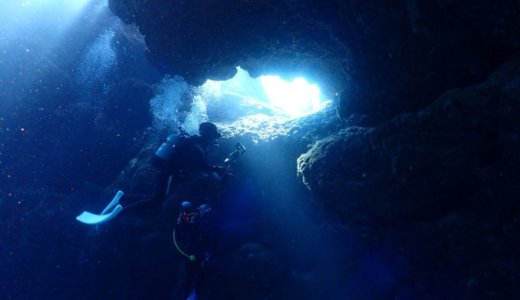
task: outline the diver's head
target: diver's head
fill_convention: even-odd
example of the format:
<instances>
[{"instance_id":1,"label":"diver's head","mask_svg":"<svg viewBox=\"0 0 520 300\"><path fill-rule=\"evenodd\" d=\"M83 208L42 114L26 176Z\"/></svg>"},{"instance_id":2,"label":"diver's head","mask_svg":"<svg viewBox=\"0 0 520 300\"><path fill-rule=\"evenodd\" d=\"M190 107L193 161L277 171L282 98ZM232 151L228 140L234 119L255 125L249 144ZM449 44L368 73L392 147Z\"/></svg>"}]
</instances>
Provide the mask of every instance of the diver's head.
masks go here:
<instances>
[{"instance_id":1,"label":"diver's head","mask_svg":"<svg viewBox=\"0 0 520 300\"><path fill-rule=\"evenodd\" d=\"M199 134L202 138L207 144L217 144L217 139L221 138L221 134L218 130L217 127L214 123L208 122L204 122L199 125Z\"/></svg>"},{"instance_id":2,"label":"diver's head","mask_svg":"<svg viewBox=\"0 0 520 300\"><path fill-rule=\"evenodd\" d=\"M184 201L181 203L181 207L185 209L188 209L192 207L192 203L189 201Z\"/></svg>"}]
</instances>

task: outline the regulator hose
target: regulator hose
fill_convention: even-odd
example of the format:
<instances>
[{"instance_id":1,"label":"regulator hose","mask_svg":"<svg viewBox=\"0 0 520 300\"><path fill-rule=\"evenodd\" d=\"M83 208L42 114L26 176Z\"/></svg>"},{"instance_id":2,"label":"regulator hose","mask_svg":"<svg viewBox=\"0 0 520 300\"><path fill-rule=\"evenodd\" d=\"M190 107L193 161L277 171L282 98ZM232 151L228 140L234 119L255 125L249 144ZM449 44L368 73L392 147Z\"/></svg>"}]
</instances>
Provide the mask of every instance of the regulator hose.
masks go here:
<instances>
[{"instance_id":1,"label":"regulator hose","mask_svg":"<svg viewBox=\"0 0 520 300\"><path fill-rule=\"evenodd\" d=\"M174 228L173 231L172 236L173 234L173 242L176 248L180 254L186 257L192 262L194 262L196 260L196 256L194 255L189 255L182 251L178 245L177 241L176 240L176 228Z\"/></svg>"}]
</instances>

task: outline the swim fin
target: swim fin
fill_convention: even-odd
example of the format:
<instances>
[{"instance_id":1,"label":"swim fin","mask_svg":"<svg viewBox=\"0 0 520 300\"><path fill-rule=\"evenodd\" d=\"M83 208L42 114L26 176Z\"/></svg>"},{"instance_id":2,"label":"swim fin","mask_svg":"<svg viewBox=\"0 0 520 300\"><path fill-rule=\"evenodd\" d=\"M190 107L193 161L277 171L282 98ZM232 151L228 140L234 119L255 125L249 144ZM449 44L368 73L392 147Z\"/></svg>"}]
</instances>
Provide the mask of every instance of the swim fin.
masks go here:
<instances>
[{"instance_id":1,"label":"swim fin","mask_svg":"<svg viewBox=\"0 0 520 300\"><path fill-rule=\"evenodd\" d=\"M123 209L122 205L118 204L121 198L125 194L121 191L118 191L114 197L108 205L103 210L101 214L96 214L86 211L76 217L79 222L90 225L100 224L108 221L116 217ZM113 209L109 214L108 212L113 208Z\"/></svg>"}]
</instances>

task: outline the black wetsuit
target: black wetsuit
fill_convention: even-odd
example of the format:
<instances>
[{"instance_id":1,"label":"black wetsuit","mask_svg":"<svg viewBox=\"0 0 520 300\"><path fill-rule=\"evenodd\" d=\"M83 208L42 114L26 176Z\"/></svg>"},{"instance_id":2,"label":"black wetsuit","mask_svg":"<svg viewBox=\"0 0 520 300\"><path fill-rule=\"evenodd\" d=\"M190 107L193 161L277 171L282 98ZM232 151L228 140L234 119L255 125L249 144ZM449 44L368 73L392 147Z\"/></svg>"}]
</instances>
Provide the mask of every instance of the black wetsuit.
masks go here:
<instances>
[{"instance_id":1,"label":"black wetsuit","mask_svg":"<svg viewBox=\"0 0 520 300\"><path fill-rule=\"evenodd\" d=\"M199 176L203 173L207 173L212 171L212 166L208 165L207 154L207 145L203 139L199 136L193 136L181 141L178 146L177 144L172 160L166 163L166 172L173 175L174 179L187 179Z\"/></svg>"},{"instance_id":2,"label":"black wetsuit","mask_svg":"<svg viewBox=\"0 0 520 300\"><path fill-rule=\"evenodd\" d=\"M187 196L191 201L196 200L206 201L204 200L211 197L202 193L208 194L209 189L206 188L204 178L208 178L211 173L215 168L208 164L207 155L207 143L201 136L192 136L183 138L176 145L172 157L169 161L164 161L154 155L151 162L156 169L160 170L160 174L158 174L157 183L152 197L135 201L129 194L124 200L123 206L126 211L138 211L154 207L162 203L170 195L175 194L184 201Z\"/></svg>"},{"instance_id":3,"label":"black wetsuit","mask_svg":"<svg viewBox=\"0 0 520 300\"><path fill-rule=\"evenodd\" d=\"M207 156L207 145L204 140L199 136L192 136L182 140L175 148L173 156L171 160L164 163L161 173L160 180L155 192L154 198L154 202L162 202L168 196L166 191L171 191L174 186L178 186L179 182L187 182L189 181L195 185L200 184L200 179L209 176L215 168L208 163ZM195 192L203 187L194 188L187 188ZM171 186L168 188L169 183Z\"/></svg>"}]
</instances>

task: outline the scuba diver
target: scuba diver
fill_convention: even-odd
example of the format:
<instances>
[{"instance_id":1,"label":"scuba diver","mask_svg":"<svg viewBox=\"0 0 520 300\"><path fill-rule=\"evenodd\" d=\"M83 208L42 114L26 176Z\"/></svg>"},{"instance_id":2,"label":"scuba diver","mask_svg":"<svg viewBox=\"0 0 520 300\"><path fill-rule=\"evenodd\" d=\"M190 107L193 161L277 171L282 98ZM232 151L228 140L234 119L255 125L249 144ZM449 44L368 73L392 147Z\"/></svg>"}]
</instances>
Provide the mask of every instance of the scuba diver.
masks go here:
<instances>
[{"instance_id":1,"label":"scuba diver","mask_svg":"<svg viewBox=\"0 0 520 300\"><path fill-rule=\"evenodd\" d=\"M79 222L91 225L101 224L115 218L125 207L125 210L145 207L161 203L171 194L173 188L177 188L176 193L182 196L183 192L188 192L190 197L194 197L193 193L198 193L197 198L201 199L208 198L209 191L214 187L214 183L222 182L231 175L231 167L246 150L240 143L235 144L235 149L225 160L222 166L210 165L207 156L207 150L210 145L218 146L217 140L222 136L216 125L210 122L204 122L199 125L199 135L189 136L182 131L177 135L171 135L158 149L153 155L152 163L160 172L159 180L153 198L133 202L123 205L119 203L124 193L120 189L100 215L86 211L76 217Z\"/></svg>"},{"instance_id":2,"label":"scuba diver","mask_svg":"<svg viewBox=\"0 0 520 300\"><path fill-rule=\"evenodd\" d=\"M178 185L179 182L191 181L197 184L207 185L210 180L219 180L225 178L226 174L226 169L222 166L210 165L207 156L207 151L209 146L218 146L218 140L221 136L216 125L210 122L204 122L199 125L199 135L189 136L181 129L179 135L170 135L154 154L152 160L152 164L161 171L160 180L155 193L153 202L161 202L170 194L173 185Z\"/></svg>"},{"instance_id":3,"label":"scuba diver","mask_svg":"<svg viewBox=\"0 0 520 300\"><path fill-rule=\"evenodd\" d=\"M209 146L218 146L217 140L222 136L215 124L210 122L204 122L199 125L199 135L190 136L181 129L179 134L172 134L167 139L155 152L151 160L152 165L160 172L158 182L152 197L142 200L132 200L127 198L124 203L120 203L120 200L124 194L122 190L118 191L112 200L99 215L86 211L75 218L84 224L95 225L106 222L114 218L125 209L125 211L132 210L140 210L155 206L163 202L172 191L173 186L179 187L181 182L184 183L183 189L191 194L195 191L201 191L203 187L207 187L210 181L217 181L226 177L226 169L222 166L209 165L207 157L207 151ZM184 191L177 191L182 195ZM195 187L198 183L199 187Z\"/></svg>"},{"instance_id":4,"label":"scuba diver","mask_svg":"<svg viewBox=\"0 0 520 300\"><path fill-rule=\"evenodd\" d=\"M182 291L184 299L192 300L197 299L197 290L202 286L205 265L210 257L210 253L211 245L209 237L209 214L212 208L207 204L202 204L196 207L190 201L185 201L181 203L181 209L175 226L172 233L174 246L181 255L184 256L184 278L182 278Z\"/></svg>"}]
</instances>

